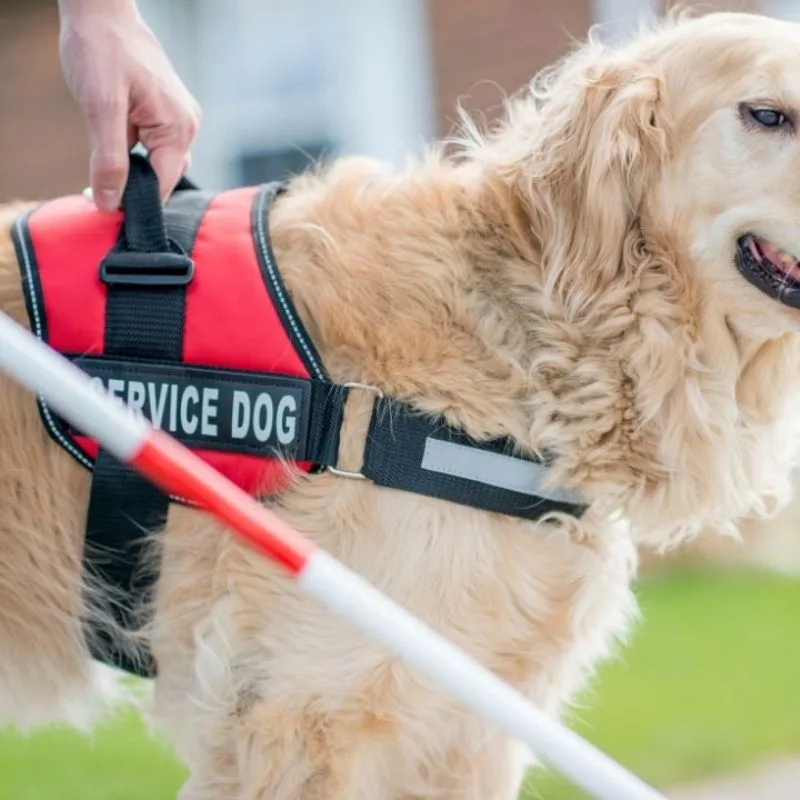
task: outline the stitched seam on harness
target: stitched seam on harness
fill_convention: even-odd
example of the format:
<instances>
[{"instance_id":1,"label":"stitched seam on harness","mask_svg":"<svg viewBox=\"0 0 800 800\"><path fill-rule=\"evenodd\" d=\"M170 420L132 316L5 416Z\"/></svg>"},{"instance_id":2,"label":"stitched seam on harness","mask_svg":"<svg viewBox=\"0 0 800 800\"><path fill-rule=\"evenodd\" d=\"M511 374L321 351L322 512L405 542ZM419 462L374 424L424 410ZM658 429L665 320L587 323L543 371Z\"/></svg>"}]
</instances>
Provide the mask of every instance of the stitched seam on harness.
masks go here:
<instances>
[{"instance_id":1,"label":"stitched seam on harness","mask_svg":"<svg viewBox=\"0 0 800 800\"><path fill-rule=\"evenodd\" d=\"M25 236L21 226L21 218L18 218L15 223L22 251L28 286L28 293L34 315L34 330L38 338L44 342L40 310L37 301L27 237ZM60 431L53 418L50 410L45 401L40 395L38 399L48 427L51 433L62 445L74 457L88 469L92 470L92 462Z\"/></svg>"},{"instance_id":2,"label":"stitched seam on harness","mask_svg":"<svg viewBox=\"0 0 800 800\"><path fill-rule=\"evenodd\" d=\"M266 241L265 224L266 197L268 192L262 192L258 202L258 218L257 222L258 244L274 290L285 316L291 327L297 341L302 348L310 364L314 370L318 379L325 380L325 375L315 358L311 349L303 334L300 326L292 313L290 305L277 278L277 270Z\"/></svg>"}]
</instances>

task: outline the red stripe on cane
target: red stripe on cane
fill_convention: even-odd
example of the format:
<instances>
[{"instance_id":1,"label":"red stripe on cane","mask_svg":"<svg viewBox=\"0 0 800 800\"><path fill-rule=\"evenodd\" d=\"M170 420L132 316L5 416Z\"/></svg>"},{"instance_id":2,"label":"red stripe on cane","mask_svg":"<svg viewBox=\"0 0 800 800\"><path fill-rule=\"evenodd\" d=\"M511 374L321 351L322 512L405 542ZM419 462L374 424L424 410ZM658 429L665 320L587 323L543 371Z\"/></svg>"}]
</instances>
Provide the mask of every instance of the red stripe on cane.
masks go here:
<instances>
[{"instance_id":1,"label":"red stripe on cane","mask_svg":"<svg viewBox=\"0 0 800 800\"><path fill-rule=\"evenodd\" d=\"M164 490L187 499L213 514L260 551L295 575L302 570L315 549L314 545L279 518L167 434L157 430L151 433L130 462L133 467L140 470Z\"/></svg>"}]
</instances>

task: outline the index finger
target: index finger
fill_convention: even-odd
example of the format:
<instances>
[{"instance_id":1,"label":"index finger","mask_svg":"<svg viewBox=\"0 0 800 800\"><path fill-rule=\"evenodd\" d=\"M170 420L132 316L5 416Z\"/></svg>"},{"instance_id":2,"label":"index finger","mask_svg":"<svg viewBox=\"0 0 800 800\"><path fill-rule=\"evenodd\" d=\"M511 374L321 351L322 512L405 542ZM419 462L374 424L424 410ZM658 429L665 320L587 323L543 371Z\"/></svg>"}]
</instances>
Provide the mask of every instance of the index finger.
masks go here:
<instances>
[{"instance_id":1,"label":"index finger","mask_svg":"<svg viewBox=\"0 0 800 800\"><path fill-rule=\"evenodd\" d=\"M91 147L90 168L90 184L96 206L103 211L113 211L119 207L128 174L129 156L128 149L129 129L127 117L127 102L112 101L100 104L87 113L87 117Z\"/></svg>"}]
</instances>

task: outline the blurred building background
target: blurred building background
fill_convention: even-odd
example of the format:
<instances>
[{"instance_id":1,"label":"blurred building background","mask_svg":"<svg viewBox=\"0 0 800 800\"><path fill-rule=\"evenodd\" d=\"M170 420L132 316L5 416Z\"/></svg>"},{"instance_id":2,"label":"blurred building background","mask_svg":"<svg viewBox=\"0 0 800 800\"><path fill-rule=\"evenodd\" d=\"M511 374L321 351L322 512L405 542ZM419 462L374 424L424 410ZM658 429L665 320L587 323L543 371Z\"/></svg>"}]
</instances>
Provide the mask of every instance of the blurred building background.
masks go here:
<instances>
[{"instance_id":1,"label":"blurred building background","mask_svg":"<svg viewBox=\"0 0 800 800\"><path fill-rule=\"evenodd\" d=\"M206 113L194 153L193 176L209 189L256 182L299 169L321 153L357 152L397 161L432 137L450 131L457 101L488 118L498 111L504 92L513 92L569 47L571 39L582 37L590 24L600 24L610 37L626 32L664 0L307 0L140 0L140 7ZM0 201L80 190L87 178L87 148L82 121L63 85L57 54L56 0L0 0L0 177ZM800 0L703 0L701 8L755 8L774 15L800 17Z\"/></svg>"}]
</instances>

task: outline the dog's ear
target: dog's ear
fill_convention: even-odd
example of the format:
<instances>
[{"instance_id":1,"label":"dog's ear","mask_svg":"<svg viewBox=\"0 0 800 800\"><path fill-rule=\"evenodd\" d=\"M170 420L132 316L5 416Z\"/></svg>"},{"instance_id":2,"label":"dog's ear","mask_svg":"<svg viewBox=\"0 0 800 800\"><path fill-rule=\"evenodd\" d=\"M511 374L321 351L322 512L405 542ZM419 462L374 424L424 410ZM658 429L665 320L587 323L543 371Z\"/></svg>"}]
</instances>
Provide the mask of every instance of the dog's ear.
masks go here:
<instances>
[{"instance_id":1,"label":"dog's ear","mask_svg":"<svg viewBox=\"0 0 800 800\"><path fill-rule=\"evenodd\" d=\"M666 155L667 135L660 102L661 80L650 68L597 46L585 48L566 60L539 85L533 84L528 94L510 105L508 121L493 141L495 167L512 183L531 220L531 228L546 268L548 289L557 292L576 311L626 268L626 259L638 243L631 240L646 189L656 177Z\"/></svg>"}]
</instances>

